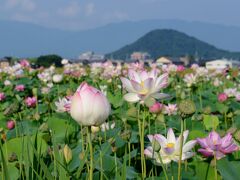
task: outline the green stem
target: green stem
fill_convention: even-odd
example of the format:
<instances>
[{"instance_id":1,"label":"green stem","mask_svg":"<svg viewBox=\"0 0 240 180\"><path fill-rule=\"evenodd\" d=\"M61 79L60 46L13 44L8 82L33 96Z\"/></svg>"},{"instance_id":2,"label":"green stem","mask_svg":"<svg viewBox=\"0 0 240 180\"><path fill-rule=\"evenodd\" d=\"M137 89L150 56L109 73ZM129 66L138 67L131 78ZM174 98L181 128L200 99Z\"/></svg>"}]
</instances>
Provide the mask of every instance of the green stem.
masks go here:
<instances>
[{"instance_id":1,"label":"green stem","mask_svg":"<svg viewBox=\"0 0 240 180\"><path fill-rule=\"evenodd\" d=\"M180 143L180 153L178 165L178 180L181 180L181 168L182 154L183 140L183 129L184 123L182 119L181 122L181 128Z\"/></svg>"},{"instance_id":2,"label":"green stem","mask_svg":"<svg viewBox=\"0 0 240 180\"><path fill-rule=\"evenodd\" d=\"M174 180L174 176L173 167L172 161L171 163L171 180Z\"/></svg>"},{"instance_id":3,"label":"green stem","mask_svg":"<svg viewBox=\"0 0 240 180\"><path fill-rule=\"evenodd\" d=\"M129 157L128 161L128 165L131 166L131 145L129 141L128 143L128 152L129 150L128 154L129 156L128 159Z\"/></svg>"},{"instance_id":4,"label":"green stem","mask_svg":"<svg viewBox=\"0 0 240 180\"><path fill-rule=\"evenodd\" d=\"M199 97L200 105L200 109L201 111L203 107L202 102L202 94L201 93L202 85L201 83L198 90L199 92Z\"/></svg>"},{"instance_id":5,"label":"green stem","mask_svg":"<svg viewBox=\"0 0 240 180\"><path fill-rule=\"evenodd\" d=\"M143 176L145 179L146 175L146 163L144 153L144 141L145 131L144 133L145 127L145 109L144 111L144 118L142 123L141 132L142 132L141 139L141 157L142 155L141 159L143 162Z\"/></svg>"},{"instance_id":6,"label":"green stem","mask_svg":"<svg viewBox=\"0 0 240 180\"><path fill-rule=\"evenodd\" d=\"M93 178L93 150L91 136L91 128L89 125L87 133L89 146L90 154L90 167L89 176L89 180L92 180Z\"/></svg>"},{"instance_id":7,"label":"green stem","mask_svg":"<svg viewBox=\"0 0 240 180\"><path fill-rule=\"evenodd\" d=\"M117 159L116 152L114 152L114 158L115 162L114 160L115 164L115 177L118 177L118 168Z\"/></svg>"},{"instance_id":8,"label":"green stem","mask_svg":"<svg viewBox=\"0 0 240 180\"><path fill-rule=\"evenodd\" d=\"M217 175L217 163L216 154L214 152L214 168L215 180L218 180Z\"/></svg>"},{"instance_id":9,"label":"green stem","mask_svg":"<svg viewBox=\"0 0 240 180\"><path fill-rule=\"evenodd\" d=\"M100 151L100 166L101 170L100 175L100 180L103 180L103 161L102 148ZM101 148L101 139L99 139L99 142Z\"/></svg>"},{"instance_id":10,"label":"green stem","mask_svg":"<svg viewBox=\"0 0 240 180\"><path fill-rule=\"evenodd\" d=\"M142 138L142 131L143 131L142 129L143 125L141 124L143 124L140 119L140 104L138 104L138 114L137 112L138 116L137 115L138 119L138 126L139 132L140 146L140 150L141 162L141 166L142 176L143 180L145 178L144 165L144 141L143 143L144 139L144 135Z\"/></svg>"},{"instance_id":11,"label":"green stem","mask_svg":"<svg viewBox=\"0 0 240 180\"><path fill-rule=\"evenodd\" d=\"M224 116L225 128L226 131L228 129L227 122L227 115L225 111Z\"/></svg>"},{"instance_id":12,"label":"green stem","mask_svg":"<svg viewBox=\"0 0 240 180\"><path fill-rule=\"evenodd\" d=\"M162 160L160 153L161 152L157 153L159 159L164 173L165 177L166 180L168 180L167 172Z\"/></svg>"}]
</instances>

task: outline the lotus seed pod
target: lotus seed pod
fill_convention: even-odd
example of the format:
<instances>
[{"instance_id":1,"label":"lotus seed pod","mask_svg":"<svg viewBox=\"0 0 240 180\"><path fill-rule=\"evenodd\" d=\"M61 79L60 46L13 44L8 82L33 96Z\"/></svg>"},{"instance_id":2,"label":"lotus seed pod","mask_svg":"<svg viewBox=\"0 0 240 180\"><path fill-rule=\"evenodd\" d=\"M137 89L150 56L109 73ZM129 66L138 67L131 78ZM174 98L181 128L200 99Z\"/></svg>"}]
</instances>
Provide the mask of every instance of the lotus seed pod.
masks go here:
<instances>
[{"instance_id":1,"label":"lotus seed pod","mask_svg":"<svg viewBox=\"0 0 240 180\"><path fill-rule=\"evenodd\" d=\"M196 110L196 107L193 101L191 100L184 100L180 102L179 107L180 112L184 115L189 115L193 114Z\"/></svg>"}]
</instances>

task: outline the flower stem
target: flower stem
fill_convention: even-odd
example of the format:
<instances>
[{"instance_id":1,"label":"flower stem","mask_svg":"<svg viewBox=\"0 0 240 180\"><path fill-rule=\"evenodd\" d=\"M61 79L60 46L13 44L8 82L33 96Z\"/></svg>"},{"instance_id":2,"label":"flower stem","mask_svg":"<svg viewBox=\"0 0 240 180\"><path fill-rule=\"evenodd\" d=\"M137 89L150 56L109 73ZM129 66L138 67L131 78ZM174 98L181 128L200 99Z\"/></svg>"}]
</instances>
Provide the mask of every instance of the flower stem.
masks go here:
<instances>
[{"instance_id":1,"label":"flower stem","mask_svg":"<svg viewBox=\"0 0 240 180\"><path fill-rule=\"evenodd\" d=\"M201 91L202 87L202 83L201 83L198 90L199 94L199 99L200 105L200 109L201 111L203 107L202 102L202 96Z\"/></svg>"},{"instance_id":2,"label":"flower stem","mask_svg":"<svg viewBox=\"0 0 240 180\"><path fill-rule=\"evenodd\" d=\"M219 179L217 177L217 164L216 153L214 153L214 166L215 180Z\"/></svg>"},{"instance_id":3,"label":"flower stem","mask_svg":"<svg viewBox=\"0 0 240 180\"><path fill-rule=\"evenodd\" d=\"M139 134L140 144L140 148L141 164L142 178L144 179L146 176L146 167L145 163L144 150L144 120L146 119L143 119L143 122L141 122L140 117L140 104L138 104L138 124Z\"/></svg>"},{"instance_id":4,"label":"flower stem","mask_svg":"<svg viewBox=\"0 0 240 180\"><path fill-rule=\"evenodd\" d=\"M89 147L90 153L90 167L89 176L89 180L92 180L93 178L93 150L91 136L91 126L89 126L88 129L87 134Z\"/></svg>"},{"instance_id":5,"label":"flower stem","mask_svg":"<svg viewBox=\"0 0 240 180\"><path fill-rule=\"evenodd\" d=\"M183 131L184 121L182 118L181 123L181 128L180 143L180 152L178 166L178 180L181 180L181 168L182 154L183 140Z\"/></svg>"},{"instance_id":6,"label":"flower stem","mask_svg":"<svg viewBox=\"0 0 240 180\"><path fill-rule=\"evenodd\" d=\"M224 116L225 128L226 131L228 129L227 122L227 113L225 111Z\"/></svg>"},{"instance_id":7,"label":"flower stem","mask_svg":"<svg viewBox=\"0 0 240 180\"><path fill-rule=\"evenodd\" d=\"M161 157L160 152L156 154L158 154L158 157L160 161L162 167L165 177L166 180L168 180L168 178L166 170Z\"/></svg>"}]
</instances>

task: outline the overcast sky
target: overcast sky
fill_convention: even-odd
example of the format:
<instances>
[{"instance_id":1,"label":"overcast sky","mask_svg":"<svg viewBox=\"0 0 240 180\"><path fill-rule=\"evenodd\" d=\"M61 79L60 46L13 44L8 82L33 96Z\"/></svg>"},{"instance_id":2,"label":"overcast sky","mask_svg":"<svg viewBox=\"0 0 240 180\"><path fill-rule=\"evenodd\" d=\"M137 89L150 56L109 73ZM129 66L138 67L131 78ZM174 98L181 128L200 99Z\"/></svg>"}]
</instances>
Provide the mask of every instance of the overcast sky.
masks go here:
<instances>
[{"instance_id":1,"label":"overcast sky","mask_svg":"<svg viewBox=\"0 0 240 180\"><path fill-rule=\"evenodd\" d=\"M239 9L240 5L240 0L0 0L0 20L14 20L18 21L29 22L48 27L51 27L63 29L70 29L72 30L93 28L114 22L119 22L128 20L135 21L146 19L178 19L192 21L198 21L229 25L240 26L240 13Z\"/></svg>"}]
</instances>

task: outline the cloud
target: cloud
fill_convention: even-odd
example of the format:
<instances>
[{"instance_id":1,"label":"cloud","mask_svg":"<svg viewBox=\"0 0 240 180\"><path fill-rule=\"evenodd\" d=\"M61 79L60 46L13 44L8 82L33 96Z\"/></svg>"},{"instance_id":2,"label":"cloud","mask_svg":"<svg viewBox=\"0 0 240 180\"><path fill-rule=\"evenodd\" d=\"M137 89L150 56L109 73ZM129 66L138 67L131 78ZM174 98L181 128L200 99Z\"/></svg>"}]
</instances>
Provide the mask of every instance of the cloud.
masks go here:
<instances>
[{"instance_id":1,"label":"cloud","mask_svg":"<svg viewBox=\"0 0 240 180\"><path fill-rule=\"evenodd\" d=\"M80 10L80 5L75 1L71 2L70 1L70 5L69 3L66 7L62 8L59 8L57 12L59 15L66 17L73 17L79 14Z\"/></svg>"},{"instance_id":2,"label":"cloud","mask_svg":"<svg viewBox=\"0 0 240 180\"><path fill-rule=\"evenodd\" d=\"M23 22L32 22L32 18L28 16L21 13L16 13L12 15L11 18L13 20Z\"/></svg>"},{"instance_id":3,"label":"cloud","mask_svg":"<svg viewBox=\"0 0 240 180\"><path fill-rule=\"evenodd\" d=\"M119 20L125 20L129 18L128 14L124 12L116 11L113 13L113 18L115 18Z\"/></svg>"},{"instance_id":4,"label":"cloud","mask_svg":"<svg viewBox=\"0 0 240 180\"><path fill-rule=\"evenodd\" d=\"M30 12L35 10L36 8L36 4L31 0L6 0L5 4L5 8L8 9L18 8L22 10L23 11L28 11Z\"/></svg>"},{"instance_id":5,"label":"cloud","mask_svg":"<svg viewBox=\"0 0 240 180\"><path fill-rule=\"evenodd\" d=\"M93 3L88 3L87 5L86 3L85 10L85 15L87 16L91 16L94 12L95 8L95 4Z\"/></svg>"}]
</instances>

